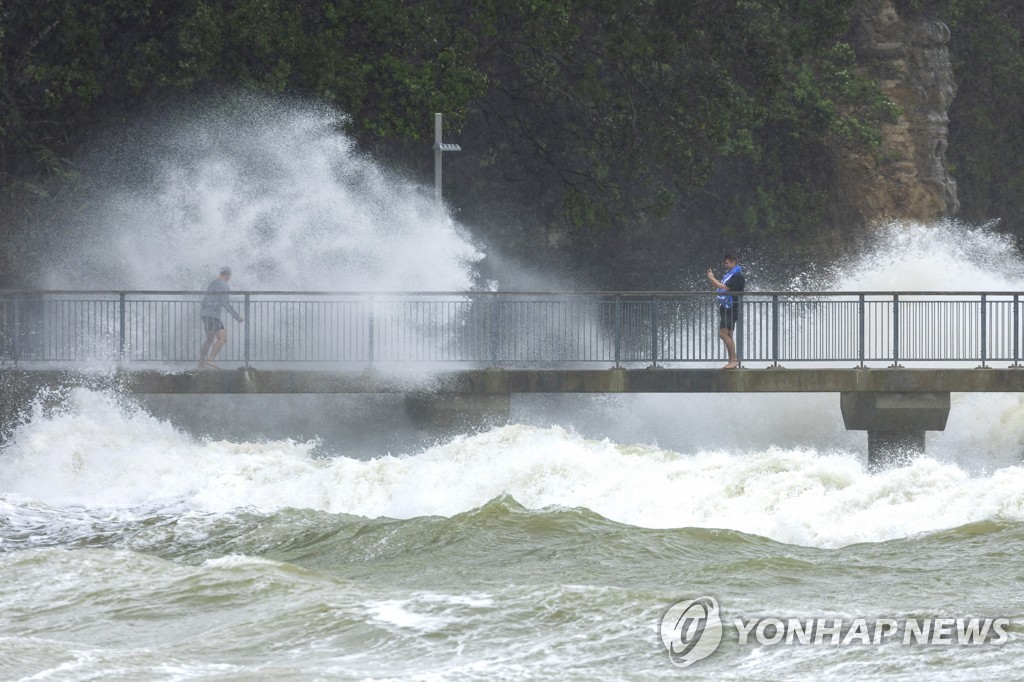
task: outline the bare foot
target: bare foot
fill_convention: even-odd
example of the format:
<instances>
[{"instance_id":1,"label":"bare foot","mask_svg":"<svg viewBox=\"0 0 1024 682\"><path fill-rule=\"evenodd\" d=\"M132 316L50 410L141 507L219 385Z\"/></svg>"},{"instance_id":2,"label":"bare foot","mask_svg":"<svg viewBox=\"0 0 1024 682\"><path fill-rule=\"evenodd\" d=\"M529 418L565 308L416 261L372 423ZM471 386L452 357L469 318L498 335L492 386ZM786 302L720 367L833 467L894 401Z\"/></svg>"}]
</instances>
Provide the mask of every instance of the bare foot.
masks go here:
<instances>
[{"instance_id":1,"label":"bare foot","mask_svg":"<svg viewBox=\"0 0 1024 682\"><path fill-rule=\"evenodd\" d=\"M734 369L738 368L739 364L739 363L735 361L731 361L721 368L722 369Z\"/></svg>"},{"instance_id":2,"label":"bare foot","mask_svg":"<svg viewBox=\"0 0 1024 682\"><path fill-rule=\"evenodd\" d=\"M211 362L206 362L205 365L206 368L218 370L220 369L219 366L218 366Z\"/></svg>"}]
</instances>

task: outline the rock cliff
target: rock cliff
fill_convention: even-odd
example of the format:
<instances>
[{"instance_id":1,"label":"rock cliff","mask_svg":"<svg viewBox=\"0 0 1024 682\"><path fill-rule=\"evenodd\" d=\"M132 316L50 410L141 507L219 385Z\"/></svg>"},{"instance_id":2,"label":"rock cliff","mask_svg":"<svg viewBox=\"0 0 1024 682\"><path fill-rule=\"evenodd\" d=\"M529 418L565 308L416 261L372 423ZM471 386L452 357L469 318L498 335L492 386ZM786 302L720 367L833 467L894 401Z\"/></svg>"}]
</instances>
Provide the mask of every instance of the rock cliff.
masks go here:
<instances>
[{"instance_id":1,"label":"rock cliff","mask_svg":"<svg viewBox=\"0 0 1024 682\"><path fill-rule=\"evenodd\" d=\"M929 222L944 216L955 215L959 209L955 182L949 173L946 158L948 131L948 109L957 91L948 52L949 30L945 24L922 16L901 16L891 0L861 0L853 18L851 41L863 69L882 86L883 92L903 110L897 122L883 127L881 149L874 155L845 156L840 163L848 202L858 210L866 224L883 219L899 219Z\"/></svg>"}]
</instances>

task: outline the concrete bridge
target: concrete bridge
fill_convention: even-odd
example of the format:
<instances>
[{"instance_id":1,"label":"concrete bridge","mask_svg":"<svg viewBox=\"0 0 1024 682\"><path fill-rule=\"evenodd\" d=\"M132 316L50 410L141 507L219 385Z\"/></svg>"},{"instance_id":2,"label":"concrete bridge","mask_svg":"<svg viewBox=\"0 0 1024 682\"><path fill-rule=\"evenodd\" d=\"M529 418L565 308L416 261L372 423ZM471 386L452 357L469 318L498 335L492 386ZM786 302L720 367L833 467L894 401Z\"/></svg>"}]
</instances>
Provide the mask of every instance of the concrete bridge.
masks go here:
<instances>
[{"instance_id":1,"label":"concrete bridge","mask_svg":"<svg viewBox=\"0 0 1024 682\"><path fill-rule=\"evenodd\" d=\"M726 371L708 365L722 363L714 298L703 292L495 293L344 293L238 292L245 324L231 328L220 372L193 369L200 341L197 292L0 292L0 429L9 430L19 411L40 389L86 384L139 394L404 393L408 414L426 424L466 427L503 422L508 416L510 395L522 393L835 393L847 429L867 431L869 465L883 467L909 452L924 452L926 431L945 429L952 392L1024 392L1024 372L1020 371L1021 304L1016 293L840 292L754 292L744 295L744 313L736 334L743 367Z\"/></svg>"}]
</instances>

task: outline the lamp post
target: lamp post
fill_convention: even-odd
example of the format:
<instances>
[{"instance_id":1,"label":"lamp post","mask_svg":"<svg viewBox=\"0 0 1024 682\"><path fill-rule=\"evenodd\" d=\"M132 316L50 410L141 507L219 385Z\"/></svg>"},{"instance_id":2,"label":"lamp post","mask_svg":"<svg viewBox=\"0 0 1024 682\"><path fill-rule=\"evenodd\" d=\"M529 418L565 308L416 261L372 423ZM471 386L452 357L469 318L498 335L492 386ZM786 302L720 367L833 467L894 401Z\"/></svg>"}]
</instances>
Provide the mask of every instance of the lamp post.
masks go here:
<instances>
[{"instance_id":1,"label":"lamp post","mask_svg":"<svg viewBox=\"0 0 1024 682\"><path fill-rule=\"evenodd\" d=\"M442 153L447 152L461 151L460 145L442 143L442 113L435 113L434 121L435 125L435 142L433 147L434 151L435 167L435 198L440 202L442 197Z\"/></svg>"}]
</instances>

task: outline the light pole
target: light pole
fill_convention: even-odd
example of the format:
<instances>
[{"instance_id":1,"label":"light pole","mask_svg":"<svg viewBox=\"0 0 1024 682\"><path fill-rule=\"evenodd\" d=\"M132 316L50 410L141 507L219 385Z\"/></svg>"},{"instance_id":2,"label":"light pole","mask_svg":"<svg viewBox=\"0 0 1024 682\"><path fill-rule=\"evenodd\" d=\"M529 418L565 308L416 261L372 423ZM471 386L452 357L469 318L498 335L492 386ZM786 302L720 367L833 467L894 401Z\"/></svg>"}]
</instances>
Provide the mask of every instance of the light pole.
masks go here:
<instances>
[{"instance_id":1,"label":"light pole","mask_svg":"<svg viewBox=\"0 0 1024 682\"><path fill-rule=\"evenodd\" d=\"M434 145L435 171L435 198L440 202L442 197L442 154L445 152L461 151L461 146L454 144L448 144L442 143L442 113L435 113L434 121L435 125L435 141Z\"/></svg>"}]
</instances>

